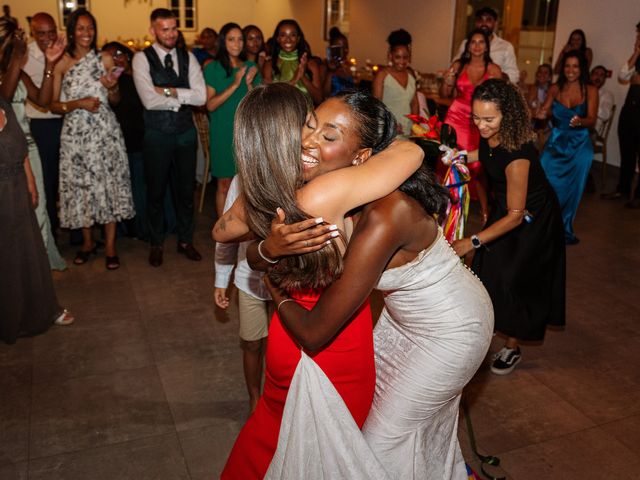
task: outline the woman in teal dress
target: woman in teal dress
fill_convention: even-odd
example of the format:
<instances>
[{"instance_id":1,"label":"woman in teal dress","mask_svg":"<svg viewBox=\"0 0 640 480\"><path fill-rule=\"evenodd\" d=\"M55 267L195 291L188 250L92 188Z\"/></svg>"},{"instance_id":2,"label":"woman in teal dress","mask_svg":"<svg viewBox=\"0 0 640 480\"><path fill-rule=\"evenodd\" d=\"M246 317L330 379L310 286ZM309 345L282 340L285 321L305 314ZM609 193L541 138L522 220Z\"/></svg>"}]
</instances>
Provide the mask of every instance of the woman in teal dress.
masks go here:
<instances>
[{"instance_id":1,"label":"woman in teal dress","mask_svg":"<svg viewBox=\"0 0 640 480\"><path fill-rule=\"evenodd\" d=\"M561 207L566 243L571 245L580 242L573 232L573 222L582 196L593 158L593 147L589 134L589 128L595 125L599 100L597 88L589 84L589 74L585 57L576 49L565 54L562 63L563 67L557 82L550 87L547 99L536 116L543 121L552 113L553 128L540 159L543 168L548 179L555 191Z\"/></svg>"},{"instance_id":2,"label":"woman in teal dress","mask_svg":"<svg viewBox=\"0 0 640 480\"><path fill-rule=\"evenodd\" d=\"M244 37L241 27L234 23L227 23L222 28L218 37L216 59L204 68L204 75L207 88L207 108L209 112L210 149L211 167L212 176L217 179L216 198L216 214L221 216L229 187L236 170L233 149L233 126L235 113L238 105L250 89L261 83L261 78L255 63L247 60L244 50Z\"/></svg>"},{"instance_id":3,"label":"woman in teal dress","mask_svg":"<svg viewBox=\"0 0 640 480\"><path fill-rule=\"evenodd\" d=\"M268 84L275 82L286 82L296 87L306 95L313 104L318 105L323 101L323 91L322 87L323 81L320 67L316 59L312 57L309 46L299 25L294 19L284 19L279 22L275 29L271 42L272 56L271 61L264 64L263 70L264 82Z\"/></svg>"}]
</instances>

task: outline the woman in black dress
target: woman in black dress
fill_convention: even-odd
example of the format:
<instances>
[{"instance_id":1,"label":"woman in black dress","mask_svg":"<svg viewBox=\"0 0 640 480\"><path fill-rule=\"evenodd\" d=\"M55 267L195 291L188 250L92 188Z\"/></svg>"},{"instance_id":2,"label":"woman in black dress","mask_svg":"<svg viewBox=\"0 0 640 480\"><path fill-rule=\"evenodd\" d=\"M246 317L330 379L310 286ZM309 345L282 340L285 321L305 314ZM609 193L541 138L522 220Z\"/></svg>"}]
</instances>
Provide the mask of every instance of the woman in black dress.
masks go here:
<instances>
[{"instance_id":1,"label":"woman in black dress","mask_svg":"<svg viewBox=\"0 0 640 480\"><path fill-rule=\"evenodd\" d=\"M27 153L27 141L9 103L0 97L0 223L3 232L0 238L0 263L2 270L0 277L0 340L13 344L19 336L39 334L47 330L52 324L69 325L75 318L59 305L55 293L47 256L42 237L36 218L34 208L37 203L37 192Z\"/></svg>"},{"instance_id":2,"label":"woman in black dress","mask_svg":"<svg viewBox=\"0 0 640 480\"><path fill-rule=\"evenodd\" d=\"M483 282L491 297L495 313L495 330L507 337L505 345L495 356L491 369L496 374L509 374L521 359L519 341L542 341L546 325L565 325L565 251L563 227L557 198L540 165L526 102L516 87L502 79L489 79L476 88L473 95L473 119L480 132L479 158L489 179L492 198L491 212L483 230L477 234L454 242L453 247L460 257L476 249L472 268Z\"/></svg>"}]
</instances>

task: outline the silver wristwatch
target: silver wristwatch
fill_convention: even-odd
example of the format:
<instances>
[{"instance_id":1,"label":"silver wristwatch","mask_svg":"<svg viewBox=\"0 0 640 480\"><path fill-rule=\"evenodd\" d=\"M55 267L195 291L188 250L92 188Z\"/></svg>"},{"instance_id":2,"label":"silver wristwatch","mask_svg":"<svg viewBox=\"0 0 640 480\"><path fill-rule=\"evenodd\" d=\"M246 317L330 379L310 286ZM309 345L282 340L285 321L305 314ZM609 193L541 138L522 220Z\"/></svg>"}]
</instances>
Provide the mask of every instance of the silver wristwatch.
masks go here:
<instances>
[{"instance_id":1,"label":"silver wristwatch","mask_svg":"<svg viewBox=\"0 0 640 480\"><path fill-rule=\"evenodd\" d=\"M481 241L477 235L473 235L470 237L473 248L476 249L480 248L482 246L482 242Z\"/></svg>"}]
</instances>

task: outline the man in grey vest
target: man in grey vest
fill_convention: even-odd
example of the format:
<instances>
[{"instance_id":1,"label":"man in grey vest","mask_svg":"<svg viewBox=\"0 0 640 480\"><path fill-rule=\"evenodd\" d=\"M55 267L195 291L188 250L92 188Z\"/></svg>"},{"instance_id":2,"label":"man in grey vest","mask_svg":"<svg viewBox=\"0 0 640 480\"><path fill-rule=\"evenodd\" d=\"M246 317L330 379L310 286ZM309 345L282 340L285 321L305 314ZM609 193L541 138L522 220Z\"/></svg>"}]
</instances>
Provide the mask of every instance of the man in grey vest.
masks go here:
<instances>
[{"instance_id":1,"label":"man in grey vest","mask_svg":"<svg viewBox=\"0 0 640 480\"><path fill-rule=\"evenodd\" d=\"M135 86L144 107L145 134L144 151L145 174L147 185L147 215L149 220L150 244L149 263L156 268L163 263L164 219L163 202L169 182L174 193L178 241L177 251L191 260L199 261L202 257L192 244L194 228L194 200L197 136L192 119L191 106L202 106L206 100L206 88L200 67L195 57L185 49L175 48L178 38L177 19L169 9L159 8L152 11L150 32L155 38L155 43L135 55L132 63Z\"/></svg>"}]
</instances>

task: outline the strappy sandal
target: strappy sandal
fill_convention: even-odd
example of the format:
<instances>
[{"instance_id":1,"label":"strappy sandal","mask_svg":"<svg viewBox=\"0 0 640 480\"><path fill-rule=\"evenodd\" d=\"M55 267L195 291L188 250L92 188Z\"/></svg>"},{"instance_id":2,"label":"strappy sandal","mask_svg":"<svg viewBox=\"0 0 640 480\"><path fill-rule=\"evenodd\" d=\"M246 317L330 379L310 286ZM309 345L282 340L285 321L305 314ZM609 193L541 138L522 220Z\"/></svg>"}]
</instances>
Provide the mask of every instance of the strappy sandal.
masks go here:
<instances>
[{"instance_id":1,"label":"strappy sandal","mask_svg":"<svg viewBox=\"0 0 640 480\"><path fill-rule=\"evenodd\" d=\"M75 322L75 318L67 309L63 309L62 313L54 320L54 324L60 326L66 326L70 325Z\"/></svg>"},{"instance_id":2,"label":"strappy sandal","mask_svg":"<svg viewBox=\"0 0 640 480\"><path fill-rule=\"evenodd\" d=\"M119 258L116 254L115 256L106 256L105 259L105 265L107 270L117 270L120 266Z\"/></svg>"}]
</instances>

